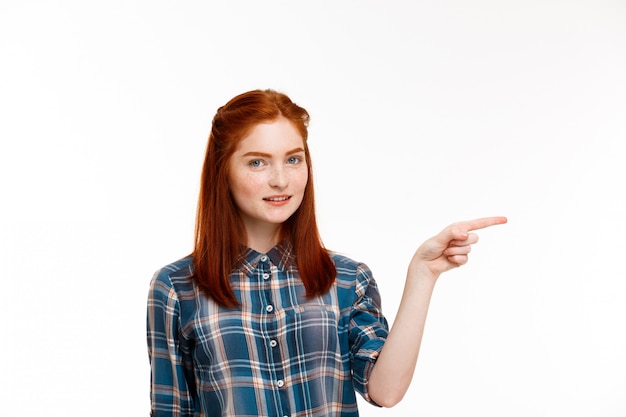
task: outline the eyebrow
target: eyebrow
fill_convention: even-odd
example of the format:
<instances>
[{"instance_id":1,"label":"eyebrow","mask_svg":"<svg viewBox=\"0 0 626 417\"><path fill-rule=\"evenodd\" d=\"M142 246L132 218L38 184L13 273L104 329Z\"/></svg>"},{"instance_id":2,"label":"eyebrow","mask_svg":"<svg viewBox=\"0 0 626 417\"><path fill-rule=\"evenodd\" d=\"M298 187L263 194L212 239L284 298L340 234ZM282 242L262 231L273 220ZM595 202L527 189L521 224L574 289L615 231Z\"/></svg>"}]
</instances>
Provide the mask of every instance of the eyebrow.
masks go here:
<instances>
[{"instance_id":1,"label":"eyebrow","mask_svg":"<svg viewBox=\"0 0 626 417\"><path fill-rule=\"evenodd\" d=\"M248 152L243 155L244 157L253 156L259 156L269 158L273 156L271 154L263 153L264 152L250 151L252 152ZM304 149L299 147L300 148L295 148L287 152L286 155L290 155L301 152L304 152Z\"/></svg>"}]
</instances>

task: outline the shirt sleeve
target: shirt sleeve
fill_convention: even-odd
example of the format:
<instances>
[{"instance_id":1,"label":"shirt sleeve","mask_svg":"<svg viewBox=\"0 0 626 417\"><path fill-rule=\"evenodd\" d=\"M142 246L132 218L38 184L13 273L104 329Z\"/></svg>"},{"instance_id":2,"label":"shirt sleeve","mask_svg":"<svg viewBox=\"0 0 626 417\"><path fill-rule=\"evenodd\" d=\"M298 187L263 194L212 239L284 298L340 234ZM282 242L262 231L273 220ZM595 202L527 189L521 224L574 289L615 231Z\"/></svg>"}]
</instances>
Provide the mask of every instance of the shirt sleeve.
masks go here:
<instances>
[{"instance_id":1,"label":"shirt sleeve","mask_svg":"<svg viewBox=\"0 0 626 417\"><path fill-rule=\"evenodd\" d=\"M357 272L356 289L356 298L352 310L350 322L349 338L352 363L353 381L355 388L363 397L367 401L374 404L368 393L368 383L370 374L387 337L389 329L388 324L382 312L380 295L376 282L367 266L361 265Z\"/></svg>"},{"instance_id":2,"label":"shirt sleeve","mask_svg":"<svg viewBox=\"0 0 626 417\"><path fill-rule=\"evenodd\" d=\"M181 348L180 323L180 303L166 270L161 270L155 274L151 281L147 306L147 337L148 351L151 369L151 417L188 417L196 415L194 406L195 388L192 363L188 354L184 353Z\"/></svg>"}]
</instances>

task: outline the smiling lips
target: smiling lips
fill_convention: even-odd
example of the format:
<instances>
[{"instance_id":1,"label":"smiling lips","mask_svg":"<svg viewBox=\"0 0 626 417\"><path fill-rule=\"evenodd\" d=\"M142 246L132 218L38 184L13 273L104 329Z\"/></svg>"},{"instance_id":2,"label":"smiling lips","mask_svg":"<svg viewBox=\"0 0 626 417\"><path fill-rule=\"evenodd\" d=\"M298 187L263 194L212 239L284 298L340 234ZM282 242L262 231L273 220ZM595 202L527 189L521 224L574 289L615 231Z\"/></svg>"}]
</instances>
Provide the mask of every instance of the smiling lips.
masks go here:
<instances>
[{"instance_id":1,"label":"smiling lips","mask_svg":"<svg viewBox=\"0 0 626 417\"><path fill-rule=\"evenodd\" d=\"M288 201L291 197L289 196L277 196L275 197L270 197L264 198L264 200L273 203L280 203Z\"/></svg>"}]
</instances>

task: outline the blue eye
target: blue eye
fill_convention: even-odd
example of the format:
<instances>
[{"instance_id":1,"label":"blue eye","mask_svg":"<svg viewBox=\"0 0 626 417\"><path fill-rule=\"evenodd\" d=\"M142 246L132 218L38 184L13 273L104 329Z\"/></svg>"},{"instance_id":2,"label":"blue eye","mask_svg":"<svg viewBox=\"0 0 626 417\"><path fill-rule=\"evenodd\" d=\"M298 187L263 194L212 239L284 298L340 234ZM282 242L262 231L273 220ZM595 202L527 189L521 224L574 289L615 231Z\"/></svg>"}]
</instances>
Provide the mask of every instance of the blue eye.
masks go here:
<instances>
[{"instance_id":1,"label":"blue eye","mask_svg":"<svg viewBox=\"0 0 626 417\"><path fill-rule=\"evenodd\" d=\"M253 167L258 167L262 166L263 163L262 160L253 160L249 162L249 165Z\"/></svg>"},{"instance_id":2,"label":"blue eye","mask_svg":"<svg viewBox=\"0 0 626 417\"><path fill-rule=\"evenodd\" d=\"M289 158L288 161L289 164L296 164L300 162L301 162L302 159L301 158L296 156L293 156Z\"/></svg>"}]
</instances>

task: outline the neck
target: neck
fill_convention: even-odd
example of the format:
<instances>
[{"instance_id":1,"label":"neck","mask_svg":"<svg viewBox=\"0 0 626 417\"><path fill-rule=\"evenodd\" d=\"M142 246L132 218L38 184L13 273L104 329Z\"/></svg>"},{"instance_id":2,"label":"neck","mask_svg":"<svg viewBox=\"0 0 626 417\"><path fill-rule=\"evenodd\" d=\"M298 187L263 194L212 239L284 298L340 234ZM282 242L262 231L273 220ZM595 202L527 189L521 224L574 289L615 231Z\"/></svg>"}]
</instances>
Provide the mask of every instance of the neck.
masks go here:
<instances>
[{"instance_id":1,"label":"neck","mask_svg":"<svg viewBox=\"0 0 626 417\"><path fill-rule=\"evenodd\" d=\"M271 230L251 230L248 228L246 229L247 239L247 246L256 251L260 253L266 253L276 245L280 240L280 227L276 227Z\"/></svg>"}]
</instances>

